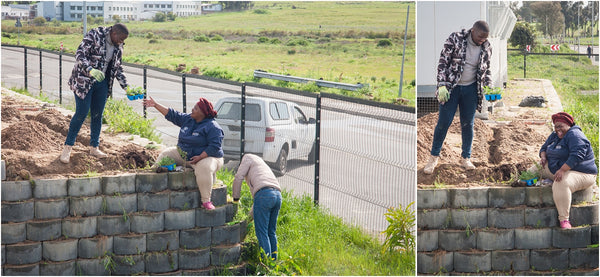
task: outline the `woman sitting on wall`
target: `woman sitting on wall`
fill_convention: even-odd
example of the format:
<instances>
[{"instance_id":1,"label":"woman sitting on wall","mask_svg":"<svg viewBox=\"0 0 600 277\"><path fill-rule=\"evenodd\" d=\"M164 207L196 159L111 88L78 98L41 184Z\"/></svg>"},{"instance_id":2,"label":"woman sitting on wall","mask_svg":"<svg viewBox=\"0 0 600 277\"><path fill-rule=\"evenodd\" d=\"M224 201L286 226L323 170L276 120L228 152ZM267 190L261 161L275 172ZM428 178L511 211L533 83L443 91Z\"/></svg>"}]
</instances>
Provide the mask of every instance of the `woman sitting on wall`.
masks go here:
<instances>
[{"instance_id":1,"label":"woman sitting on wall","mask_svg":"<svg viewBox=\"0 0 600 277\"><path fill-rule=\"evenodd\" d=\"M156 108L169 121L181 128L179 134L177 146L167 148L161 152L157 159L158 162L164 157L170 157L174 159L177 165L184 166L188 166L194 169L197 184L201 195L201 199L203 207L209 210L216 209L211 201L212 187L216 180L216 173L224 164L222 145L224 134L222 129L214 118L217 113L213 108L213 105L206 98L200 98L192 110L190 114L185 114L166 107L158 103L151 97L143 102L144 106ZM186 160L181 156L180 149L185 154Z\"/></svg>"},{"instance_id":2,"label":"woman sitting on wall","mask_svg":"<svg viewBox=\"0 0 600 277\"><path fill-rule=\"evenodd\" d=\"M569 215L572 197L572 193L577 191L586 189L595 183L598 169L595 163L594 153L590 143L579 126L575 124L574 119L571 115L565 112L560 112L551 116L554 127L554 132L550 134L546 141L542 146L539 152L542 168L540 174L542 178L547 178L555 180L552 186L553 194L553 198L558 211L558 217L561 229L567 229L572 228L569 219ZM536 166L529 171L537 171Z\"/></svg>"}]
</instances>

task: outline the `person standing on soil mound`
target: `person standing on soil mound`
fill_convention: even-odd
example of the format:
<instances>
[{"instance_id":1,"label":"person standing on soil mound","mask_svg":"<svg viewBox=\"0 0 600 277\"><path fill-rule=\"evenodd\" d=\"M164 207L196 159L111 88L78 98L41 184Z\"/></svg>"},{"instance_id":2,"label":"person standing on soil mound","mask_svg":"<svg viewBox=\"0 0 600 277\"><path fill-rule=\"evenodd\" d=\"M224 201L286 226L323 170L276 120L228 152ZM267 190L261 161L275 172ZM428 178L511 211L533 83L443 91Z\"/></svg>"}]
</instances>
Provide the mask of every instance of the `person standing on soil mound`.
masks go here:
<instances>
[{"instance_id":1,"label":"person standing on soil mound","mask_svg":"<svg viewBox=\"0 0 600 277\"><path fill-rule=\"evenodd\" d=\"M76 52L76 62L74 66L68 83L75 96L76 110L70 122L69 129L60 159L64 163L69 163L71 151L81 127L89 112L91 113L90 134L90 154L99 158L104 158L108 156L99 150L99 138L101 130L103 113L107 98L112 94L112 84L115 77L123 89L129 89L121 64L124 41L130 35L127 27L120 22L110 27L99 27L91 30L85 35Z\"/></svg>"},{"instance_id":2,"label":"person standing on soil mound","mask_svg":"<svg viewBox=\"0 0 600 277\"><path fill-rule=\"evenodd\" d=\"M540 161L542 168L540 174L542 178L547 178L555 180L552 187L554 201L557 208L560 227L564 229L572 228L569 219L570 208L572 197L572 193L577 191L586 189L595 183L598 169L595 163L594 153L590 143L579 126L575 124L574 119L571 115L565 112L560 112L551 116L554 126L554 131L547 139L539 151ZM539 170L536 165L528 170L535 173Z\"/></svg>"},{"instance_id":3,"label":"person standing on soil mound","mask_svg":"<svg viewBox=\"0 0 600 277\"><path fill-rule=\"evenodd\" d=\"M470 160L473 135L475 110L482 111L483 87L491 86L490 59L492 52L491 45L487 40L489 33L489 25L481 20L474 23L471 29L452 33L446 41L442 50L438 64L436 96L440 104L437 124L434 133L430 158L424 169L425 174L432 174L438 162L442 146L449 128L453 120L457 107L460 109L460 115L462 142L462 158L461 166L468 170L476 168Z\"/></svg>"},{"instance_id":4,"label":"person standing on soil mound","mask_svg":"<svg viewBox=\"0 0 600 277\"><path fill-rule=\"evenodd\" d=\"M223 130L214 118L217 113L213 108L213 104L204 98L200 98L192 110L190 114L185 114L166 107L157 103L152 97L143 100L143 105L147 107L153 107L166 117L164 118L181 128L179 134L177 147L168 147L160 153L157 159L157 163L164 157L169 157L175 160L176 164L182 166L189 166L194 169L197 184L201 195L201 199L204 208L211 210L215 208L211 201L212 186L216 181L216 173L224 164L222 145L224 134ZM153 167L160 173L161 168L156 163ZM183 154L179 152L183 150ZM186 160L181 156L185 156Z\"/></svg>"}]
</instances>

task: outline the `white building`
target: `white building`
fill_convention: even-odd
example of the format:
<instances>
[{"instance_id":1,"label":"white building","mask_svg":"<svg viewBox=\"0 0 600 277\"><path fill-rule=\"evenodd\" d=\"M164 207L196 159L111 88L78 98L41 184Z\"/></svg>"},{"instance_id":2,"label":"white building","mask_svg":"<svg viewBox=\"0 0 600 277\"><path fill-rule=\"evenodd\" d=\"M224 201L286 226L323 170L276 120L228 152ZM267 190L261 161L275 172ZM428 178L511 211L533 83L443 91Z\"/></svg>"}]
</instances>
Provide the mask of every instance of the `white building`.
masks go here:
<instances>
[{"instance_id":1,"label":"white building","mask_svg":"<svg viewBox=\"0 0 600 277\"><path fill-rule=\"evenodd\" d=\"M491 69L494 87L499 87L508 81L507 68L507 42L516 23L516 17L510 9L508 1L463 1L459 2L443 1L417 1L417 52L416 56L417 66L417 91L418 103L420 98L428 98L435 97L435 92L437 85L437 67L441 51L445 41L451 33L471 28L474 22L485 19L491 29L488 39L492 46Z\"/></svg>"},{"instance_id":2,"label":"white building","mask_svg":"<svg viewBox=\"0 0 600 277\"><path fill-rule=\"evenodd\" d=\"M14 19L18 18L23 19L28 19L29 17L29 9L27 6L19 5L11 5L7 6L1 6L1 18L4 19Z\"/></svg>"},{"instance_id":3,"label":"white building","mask_svg":"<svg viewBox=\"0 0 600 277\"><path fill-rule=\"evenodd\" d=\"M202 5L201 1L98 1L94 2L90 1L85 1L87 14L93 17L103 17L105 22L113 21L113 17L117 16L123 21L149 20L155 15L160 12L167 14L171 12L179 17L197 16L202 14ZM83 2L71 1L41 1L36 4L37 16L42 16L50 20L54 18L61 21L81 21L83 17L84 11ZM3 17L4 15L4 6L3 8Z\"/></svg>"}]
</instances>

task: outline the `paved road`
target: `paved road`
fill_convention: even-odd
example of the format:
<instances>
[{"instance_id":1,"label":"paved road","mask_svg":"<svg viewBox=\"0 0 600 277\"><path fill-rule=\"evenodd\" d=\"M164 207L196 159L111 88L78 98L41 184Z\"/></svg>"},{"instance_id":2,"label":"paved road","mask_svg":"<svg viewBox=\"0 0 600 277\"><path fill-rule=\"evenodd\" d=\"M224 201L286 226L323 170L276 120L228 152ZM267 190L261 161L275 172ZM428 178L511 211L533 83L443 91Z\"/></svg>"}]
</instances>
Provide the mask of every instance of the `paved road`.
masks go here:
<instances>
[{"instance_id":1,"label":"paved road","mask_svg":"<svg viewBox=\"0 0 600 277\"><path fill-rule=\"evenodd\" d=\"M579 46L575 45L571 45L570 48L575 51L577 51L581 54L587 54L587 45L581 45ZM591 57L592 63L594 65L598 65L599 60L597 56L595 57ZM593 46L592 49L593 49L592 52L594 54L599 54L599 47L597 46Z\"/></svg>"},{"instance_id":2,"label":"paved road","mask_svg":"<svg viewBox=\"0 0 600 277\"><path fill-rule=\"evenodd\" d=\"M413 114L328 99L323 99L322 132L320 205L327 208L334 214L375 233L383 231L387 226L384 215L386 208L400 204L404 207L415 200L416 169L416 134ZM181 77L149 70L147 82L148 94L158 102L181 111L183 110ZM187 113L189 112L199 97L204 97L215 103L218 99L240 93L240 86L196 79L187 77L186 90ZM312 196L314 191L314 166L305 161L290 161L290 173L280 179L282 186L299 194L307 193ZM2 82L5 87L23 87L23 53L21 49L2 47ZM43 52L43 91L58 98L58 60L56 55ZM310 98L284 94L259 88L248 88L247 93L270 97L285 98L300 104L309 117L315 117L314 99ZM179 128L168 122L154 109L147 109L147 116L155 119L154 123L160 133L165 145L175 145ZM28 51L28 87L31 92L39 91L39 51ZM74 96L66 84L73 65L73 57L63 56L63 103L72 103ZM143 82L141 68L125 67L124 70L130 84L140 86ZM115 83L113 95L115 99L125 98L123 90ZM130 105L141 114L143 113L141 101L129 101ZM228 167L235 167L235 162L229 162Z\"/></svg>"}]
</instances>

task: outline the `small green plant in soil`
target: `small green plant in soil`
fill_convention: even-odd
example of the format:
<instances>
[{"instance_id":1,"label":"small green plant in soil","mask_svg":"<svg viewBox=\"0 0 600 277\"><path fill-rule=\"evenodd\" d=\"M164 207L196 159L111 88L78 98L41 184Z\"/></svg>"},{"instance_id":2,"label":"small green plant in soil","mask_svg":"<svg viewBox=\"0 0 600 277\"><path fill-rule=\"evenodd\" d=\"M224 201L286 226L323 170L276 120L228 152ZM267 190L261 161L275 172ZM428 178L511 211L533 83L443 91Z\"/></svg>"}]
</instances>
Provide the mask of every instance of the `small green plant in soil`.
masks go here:
<instances>
[{"instance_id":1,"label":"small green plant in soil","mask_svg":"<svg viewBox=\"0 0 600 277\"><path fill-rule=\"evenodd\" d=\"M520 177L521 180L528 180L540 177L538 175L538 174L528 171L522 171L519 177Z\"/></svg>"},{"instance_id":2,"label":"small green plant in soil","mask_svg":"<svg viewBox=\"0 0 600 277\"><path fill-rule=\"evenodd\" d=\"M492 87L484 86L484 93L487 95L501 95L502 93L502 88L498 87Z\"/></svg>"},{"instance_id":3,"label":"small green plant in soil","mask_svg":"<svg viewBox=\"0 0 600 277\"><path fill-rule=\"evenodd\" d=\"M159 166L166 166L171 165L175 163L175 160L173 158L169 157L163 157L158 163Z\"/></svg>"},{"instance_id":4,"label":"small green plant in soil","mask_svg":"<svg viewBox=\"0 0 600 277\"><path fill-rule=\"evenodd\" d=\"M126 94L129 96L142 95L147 91L142 87L140 87L130 86L127 90Z\"/></svg>"}]
</instances>

